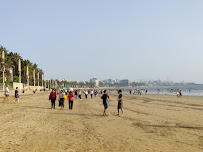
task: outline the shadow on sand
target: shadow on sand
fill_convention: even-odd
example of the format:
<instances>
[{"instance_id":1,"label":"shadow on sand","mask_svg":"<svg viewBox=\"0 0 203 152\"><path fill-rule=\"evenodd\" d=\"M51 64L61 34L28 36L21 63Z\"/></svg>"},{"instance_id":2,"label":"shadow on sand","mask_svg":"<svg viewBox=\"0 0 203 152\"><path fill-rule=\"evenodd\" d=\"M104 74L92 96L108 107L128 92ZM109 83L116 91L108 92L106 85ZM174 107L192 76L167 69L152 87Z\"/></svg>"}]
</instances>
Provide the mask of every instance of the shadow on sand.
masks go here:
<instances>
[{"instance_id":1,"label":"shadow on sand","mask_svg":"<svg viewBox=\"0 0 203 152\"><path fill-rule=\"evenodd\" d=\"M147 127L152 127L165 128L179 128L192 129L203 129L203 127L197 127L183 126L172 126L158 125L143 125Z\"/></svg>"},{"instance_id":2,"label":"shadow on sand","mask_svg":"<svg viewBox=\"0 0 203 152\"><path fill-rule=\"evenodd\" d=\"M101 116L100 117L103 115L95 114L87 114L73 113L69 113L68 112L72 112L70 110L64 109L54 109L45 107L41 107L29 106L22 106L24 107L34 109L44 109L42 110L47 109L48 109L52 111L53 112L48 114L52 114L65 115L70 115L85 116L95 116L93 117L97 116ZM42 111L38 112L40 111L37 112L42 113L44 112ZM67 113L65 113L63 112L67 112ZM55 111L57 112L54 112ZM59 111L61 112L58 112Z\"/></svg>"},{"instance_id":3,"label":"shadow on sand","mask_svg":"<svg viewBox=\"0 0 203 152\"><path fill-rule=\"evenodd\" d=\"M96 114L98 115L94 114L87 114L73 113L50 113L53 114L57 114L62 115L60 114L67 115L71 115L84 116L92 116L96 117L100 116L101 117L103 115L100 115Z\"/></svg>"},{"instance_id":4,"label":"shadow on sand","mask_svg":"<svg viewBox=\"0 0 203 152\"><path fill-rule=\"evenodd\" d=\"M52 109L50 108L44 107L40 107L30 106L22 106L26 108L39 109Z\"/></svg>"}]
</instances>

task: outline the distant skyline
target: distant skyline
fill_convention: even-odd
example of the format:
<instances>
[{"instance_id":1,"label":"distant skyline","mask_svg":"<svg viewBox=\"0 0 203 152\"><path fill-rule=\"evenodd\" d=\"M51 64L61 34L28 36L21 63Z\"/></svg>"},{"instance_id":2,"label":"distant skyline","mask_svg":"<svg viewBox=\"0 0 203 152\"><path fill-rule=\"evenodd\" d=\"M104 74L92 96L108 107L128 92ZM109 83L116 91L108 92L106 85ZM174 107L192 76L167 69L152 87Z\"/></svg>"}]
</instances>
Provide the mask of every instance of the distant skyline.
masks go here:
<instances>
[{"instance_id":1,"label":"distant skyline","mask_svg":"<svg viewBox=\"0 0 203 152\"><path fill-rule=\"evenodd\" d=\"M142 79L136 80L130 80L128 78L122 79L110 79L112 78L106 79L100 79L96 78L100 81L105 81L110 80L117 81L115 80L119 81L124 80L128 80L131 82L139 82L137 83L142 82L156 82L157 81L166 82L181 83L195 83L193 82L179 81L179 82L171 80L156 79L150 79L146 80ZM56 80L63 81L81 81L79 80L71 80L64 78L60 79L58 79ZM90 79L86 80L83 81L90 81Z\"/></svg>"},{"instance_id":2,"label":"distant skyline","mask_svg":"<svg viewBox=\"0 0 203 152\"><path fill-rule=\"evenodd\" d=\"M69 0L42 0L29 1L23 0L10 0L8 1L1 1L0 18L1 18L0 31L0 45L4 46L10 51L19 53L24 59L28 59L38 64L39 68L42 68L47 78L59 79L66 78L73 80L85 81L95 77L100 80L111 79L148 80L170 80L176 82L182 81L199 83L203 84L203 42L203 20L202 16L203 12L203 0L167 0L163 1L159 0L125 0L105 0L101 1L87 0L79 0L75 1Z\"/></svg>"}]
</instances>

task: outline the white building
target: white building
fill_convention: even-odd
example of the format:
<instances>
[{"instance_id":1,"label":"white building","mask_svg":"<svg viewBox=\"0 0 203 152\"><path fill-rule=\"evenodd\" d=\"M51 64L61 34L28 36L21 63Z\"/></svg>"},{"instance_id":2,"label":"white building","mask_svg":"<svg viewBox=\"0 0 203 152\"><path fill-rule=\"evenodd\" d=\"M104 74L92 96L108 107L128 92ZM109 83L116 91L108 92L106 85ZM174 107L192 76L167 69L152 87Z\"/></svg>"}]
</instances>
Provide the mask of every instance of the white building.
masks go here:
<instances>
[{"instance_id":1,"label":"white building","mask_svg":"<svg viewBox=\"0 0 203 152\"><path fill-rule=\"evenodd\" d=\"M92 78L91 80L90 78L90 83L94 83L96 87L99 86L99 82L98 78Z\"/></svg>"},{"instance_id":2,"label":"white building","mask_svg":"<svg viewBox=\"0 0 203 152\"><path fill-rule=\"evenodd\" d=\"M64 79L58 81L62 82L63 81L68 82L68 79L66 78L62 78Z\"/></svg>"}]
</instances>

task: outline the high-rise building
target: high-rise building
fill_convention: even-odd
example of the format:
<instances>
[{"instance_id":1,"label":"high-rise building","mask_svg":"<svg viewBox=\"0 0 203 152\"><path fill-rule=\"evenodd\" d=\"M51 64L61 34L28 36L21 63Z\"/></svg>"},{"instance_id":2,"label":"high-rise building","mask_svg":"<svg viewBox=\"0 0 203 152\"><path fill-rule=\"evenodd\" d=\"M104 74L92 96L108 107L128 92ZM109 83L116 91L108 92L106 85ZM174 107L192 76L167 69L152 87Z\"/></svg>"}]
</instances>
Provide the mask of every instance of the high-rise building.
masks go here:
<instances>
[{"instance_id":1,"label":"high-rise building","mask_svg":"<svg viewBox=\"0 0 203 152\"><path fill-rule=\"evenodd\" d=\"M127 86L131 83L130 82L128 79L123 79L125 80L121 80L120 83Z\"/></svg>"},{"instance_id":2,"label":"high-rise building","mask_svg":"<svg viewBox=\"0 0 203 152\"><path fill-rule=\"evenodd\" d=\"M99 82L98 78L92 78L91 80L90 78L90 83L94 84L96 87L99 86Z\"/></svg>"}]
</instances>

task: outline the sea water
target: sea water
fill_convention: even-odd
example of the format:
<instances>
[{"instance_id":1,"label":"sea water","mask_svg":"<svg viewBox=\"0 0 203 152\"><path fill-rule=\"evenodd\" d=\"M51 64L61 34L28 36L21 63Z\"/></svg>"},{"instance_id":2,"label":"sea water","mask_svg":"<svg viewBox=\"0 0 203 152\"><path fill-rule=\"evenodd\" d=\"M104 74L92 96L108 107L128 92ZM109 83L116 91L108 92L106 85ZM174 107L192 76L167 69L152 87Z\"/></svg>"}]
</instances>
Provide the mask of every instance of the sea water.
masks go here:
<instances>
[{"instance_id":1,"label":"sea water","mask_svg":"<svg viewBox=\"0 0 203 152\"><path fill-rule=\"evenodd\" d=\"M161 86L151 86L135 87L127 87L123 89L123 94L130 94L128 90L143 90L143 94L146 94L146 90L148 90L147 94L153 94L170 95L177 95L177 91L180 90L182 91L183 96L203 96L203 85L201 84L199 85L181 85ZM115 91L110 91L113 93L118 93ZM135 94L138 94L136 91ZM132 92L131 94L133 94Z\"/></svg>"}]
</instances>

